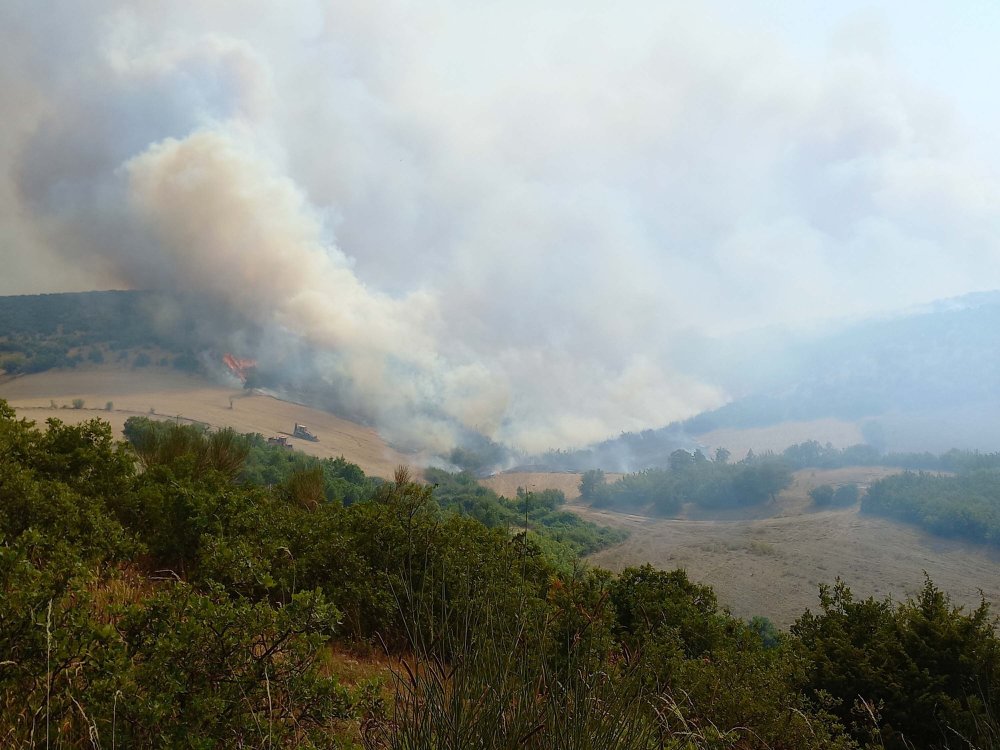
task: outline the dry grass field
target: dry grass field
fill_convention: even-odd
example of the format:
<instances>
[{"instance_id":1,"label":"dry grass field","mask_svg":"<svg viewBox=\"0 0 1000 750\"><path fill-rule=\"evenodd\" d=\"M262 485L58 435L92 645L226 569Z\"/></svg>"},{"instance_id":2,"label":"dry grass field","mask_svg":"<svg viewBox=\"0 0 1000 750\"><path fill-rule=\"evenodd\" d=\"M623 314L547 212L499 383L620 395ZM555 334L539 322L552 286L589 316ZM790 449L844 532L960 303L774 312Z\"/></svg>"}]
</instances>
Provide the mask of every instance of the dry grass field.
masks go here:
<instances>
[{"instance_id":1,"label":"dry grass field","mask_svg":"<svg viewBox=\"0 0 1000 750\"><path fill-rule=\"evenodd\" d=\"M534 492L550 489L561 490L569 501L579 498L579 485L581 474L574 472L503 472L481 480L480 484L507 498L516 498L519 487ZM622 476L621 474L606 474L607 482L613 482Z\"/></svg>"},{"instance_id":2,"label":"dry grass field","mask_svg":"<svg viewBox=\"0 0 1000 750\"><path fill-rule=\"evenodd\" d=\"M664 569L684 568L692 579L712 585L722 603L739 616L763 615L786 627L807 608L818 608L817 586L842 577L858 595L902 598L921 587L924 571L959 604L978 605L981 589L988 599L1000 606L1000 551L933 537L910 526L858 513L858 507L812 512L807 492L814 486L852 481L862 484L895 471L890 469L860 468L831 470L807 470L796 473L794 485L779 496L775 504L739 518L709 520L690 517L671 521L596 509L572 502L568 507L596 523L628 529L630 536L624 543L591 556L591 563L614 570L647 562Z\"/></svg>"},{"instance_id":3,"label":"dry grass field","mask_svg":"<svg viewBox=\"0 0 1000 750\"><path fill-rule=\"evenodd\" d=\"M294 422L304 423L320 439L317 443L293 439L294 448L321 458L343 456L371 475L390 477L397 465L421 464L419 456L404 454L387 445L374 429L351 422L326 412L263 395L251 394L237 388L227 388L202 378L164 369L119 370L101 368L46 372L0 381L0 398L7 400L20 416L42 423L51 416L69 424L97 417L109 422L119 435L128 416L142 415L163 419L176 419L183 423L200 422L215 427L231 427L240 432L256 432L268 436L292 432ZM74 399L84 399L84 409L70 408ZM104 406L113 401L113 409L109 412Z\"/></svg>"}]
</instances>

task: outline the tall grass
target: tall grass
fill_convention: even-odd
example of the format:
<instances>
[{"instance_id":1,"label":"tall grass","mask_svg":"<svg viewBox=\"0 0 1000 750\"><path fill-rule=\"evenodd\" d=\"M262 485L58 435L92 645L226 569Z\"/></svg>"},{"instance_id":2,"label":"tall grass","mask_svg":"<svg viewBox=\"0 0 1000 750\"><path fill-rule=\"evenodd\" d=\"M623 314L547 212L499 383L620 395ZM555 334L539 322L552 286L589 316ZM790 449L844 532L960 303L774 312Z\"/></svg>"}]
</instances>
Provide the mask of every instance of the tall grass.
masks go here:
<instances>
[{"instance_id":1,"label":"tall grass","mask_svg":"<svg viewBox=\"0 0 1000 750\"><path fill-rule=\"evenodd\" d=\"M684 705L642 678L638 654L602 651L600 638L586 629L567 640L552 616L523 606L513 619L498 602L486 598L460 615L441 607L433 621L447 624L431 637L425 624L431 614L416 603L427 599L408 593L400 599L400 611L411 637L411 654L393 669L388 713L367 719L362 728L364 750L643 750L655 748L687 748L732 747L737 735L686 720Z\"/></svg>"}]
</instances>

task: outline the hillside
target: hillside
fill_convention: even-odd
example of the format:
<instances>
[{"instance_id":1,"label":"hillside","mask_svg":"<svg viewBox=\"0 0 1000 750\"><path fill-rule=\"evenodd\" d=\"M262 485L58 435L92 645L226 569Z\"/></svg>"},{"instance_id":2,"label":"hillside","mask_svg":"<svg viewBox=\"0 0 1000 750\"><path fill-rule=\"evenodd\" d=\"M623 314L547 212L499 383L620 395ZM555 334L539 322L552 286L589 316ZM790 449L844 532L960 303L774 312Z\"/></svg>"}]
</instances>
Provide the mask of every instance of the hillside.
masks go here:
<instances>
[{"instance_id":1,"label":"hillside","mask_svg":"<svg viewBox=\"0 0 1000 750\"><path fill-rule=\"evenodd\" d=\"M133 370L88 367L79 369L51 371L0 380L0 398L6 399L19 415L41 423L53 416L67 423L77 423L96 416L109 422L119 436L127 418L138 415L202 423L215 427L231 427L240 432L259 433L267 437L291 432L295 422L303 423L319 438L319 442L292 440L296 449L321 458L343 456L373 476L390 477L397 466L419 462L419 456L400 452L387 444L374 429L347 420L326 412L259 393L221 386L203 377L160 368ZM72 409L73 399L83 399L84 409ZM105 409L108 402L113 402L112 410Z\"/></svg>"},{"instance_id":2,"label":"hillside","mask_svg":"<svg viewBox=\"0 0 1000 750\"><path fill-rule=\"evenodd\" d=\"M688 343L678 356L696 377L723 387L734 398L722 407L661 428L620 435L583 450L550 453L533 460L538 465L557 470L584 470L598 466L607 471L635 471L662 464L672 450L725 447L738 457L749 449L781 451L790 445L810 439L840 447L863 442L885 452L942 452L952 449L1000 450L1000 358L1000 292L969 294L893 315L831 325L803 334L786 330L748 331L723 339L699 339Z\"/></svg>"}]
</instances>

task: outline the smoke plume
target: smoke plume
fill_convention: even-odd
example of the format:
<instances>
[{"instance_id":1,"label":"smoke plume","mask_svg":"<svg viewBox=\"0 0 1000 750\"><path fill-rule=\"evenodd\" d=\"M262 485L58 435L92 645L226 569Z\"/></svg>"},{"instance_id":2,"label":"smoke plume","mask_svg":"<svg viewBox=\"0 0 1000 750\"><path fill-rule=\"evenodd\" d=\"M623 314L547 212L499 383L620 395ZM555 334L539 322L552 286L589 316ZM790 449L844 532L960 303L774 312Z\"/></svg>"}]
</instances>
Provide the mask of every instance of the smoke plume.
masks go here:
<instances>
[{"instance_id":1,"label":"smoke plume","mask_svg":"<svg viewBox=\"0 0 1000 750\"><path fill-rule=\"evenodd\" d=\"M734 336L753 327L863 314L1000 284L997 183L948 100L903 74L877 32L848 25L837 34L826 58L808 60L772 32L681 2L627 3L610 15L597 3L326 2L88 2L9 0L0 11L0 92L11 111L0 134L0 293L120 287L172 290L209 297L263 332L239 354L268 360L291 338L321 351L322 376L362 413L399 440L446 449L459 430L473 430L530 450L579 445L627 430L655 427L723 403L730 394L685 357L712 336Z\"/></svg>"}]
</instances>

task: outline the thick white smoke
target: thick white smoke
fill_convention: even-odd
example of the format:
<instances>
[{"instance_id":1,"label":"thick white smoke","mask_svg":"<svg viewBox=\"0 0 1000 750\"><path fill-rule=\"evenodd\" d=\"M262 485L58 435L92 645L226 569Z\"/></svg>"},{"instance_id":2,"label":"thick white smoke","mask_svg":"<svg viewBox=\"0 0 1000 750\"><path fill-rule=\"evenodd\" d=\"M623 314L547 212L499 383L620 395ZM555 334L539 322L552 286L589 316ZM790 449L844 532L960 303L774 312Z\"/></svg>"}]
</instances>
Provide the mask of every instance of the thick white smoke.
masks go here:
<instances>
[{"instance_id":1,"label":"thick white smoke","mask_svg":"<svg viewBox=\"0 0 1000 750\"><path fill-rule=\"evenodd\" d=\"M176 289L210 296L271 331L258 356L285 332L327 351L326 375L358 409L401 438L447 447L456 423L529 449L578 445L623 431L653 427L722 403L726 395L677 358L698 338L768 324L857 314L1000 284L996 180L967 143L946 102L909 81L867 35L848 28L827 57L806 62L773 37L681 2L627 3L611 12L599 3L329 2L86 2L9 0L0 10L0 96L17 103L0 133L0 292L119 286Z\"/></svg>"}]
</instances>

